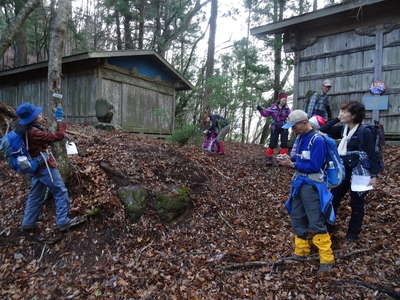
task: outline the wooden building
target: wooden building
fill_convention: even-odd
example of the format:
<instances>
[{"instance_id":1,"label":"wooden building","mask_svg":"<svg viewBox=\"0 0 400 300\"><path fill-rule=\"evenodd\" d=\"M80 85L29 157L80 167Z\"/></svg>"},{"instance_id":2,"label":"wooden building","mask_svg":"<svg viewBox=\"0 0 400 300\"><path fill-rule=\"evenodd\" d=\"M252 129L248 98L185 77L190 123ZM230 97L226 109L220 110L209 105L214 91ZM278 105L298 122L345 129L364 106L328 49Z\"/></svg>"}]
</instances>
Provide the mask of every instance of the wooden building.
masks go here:
<instances>
[{"instance_id":1,"label":"wooden building","mask_svg":"<svg viewBox=\"0 0 400 300\"><path fill-rule=\"evenodd\" d=\"M64 106L67 120L71 122L88 123L96 123L95 108L96 100L103 98L111 102L115 110L112 122L120 126L126 131L150 134L169 134L174 127L175 99L176 91L192 89L192 85L184 78L164 59L152 51L116 51L112 52L93 52L74 55L63 58L63 70L62 93L64 97ZM47 61L0 72L0 102L4 102L15 107L24 102L30 102L48 109L47 101Z\"/></svg>"},{"instance_id":2,"label":"wooden building","mask_svg":"<svg viewBox=\"0 0 400 300\"><path fill-rule=\"evenodd\" d=\"M354 0L281 21L254 28L250 32L262 40L265 35L278 34L284 34L284 47L286 52L294 52L295 58L294 87L294 107L304 109L307 91L320 91L321 82L325 79L332 79L333 87L329 93L331 105L334 115L338 113L340 104L352 100L361 101L368 93L372 80L382 80L387 84L388 88L385 93L388 97L388 109L379 111L379 120L384 126L388 138L400 139L400 0ZM368 112L367 116L370 120L372 113Z\"/></svg>"}]
</instances>

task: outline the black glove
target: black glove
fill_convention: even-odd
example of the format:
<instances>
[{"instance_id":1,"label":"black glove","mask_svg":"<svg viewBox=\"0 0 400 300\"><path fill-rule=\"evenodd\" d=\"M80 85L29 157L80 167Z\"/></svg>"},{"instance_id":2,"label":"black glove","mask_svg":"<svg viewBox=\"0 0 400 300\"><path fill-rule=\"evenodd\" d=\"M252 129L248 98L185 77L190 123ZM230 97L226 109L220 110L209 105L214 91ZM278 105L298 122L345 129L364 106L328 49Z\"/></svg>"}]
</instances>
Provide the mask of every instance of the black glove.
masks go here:
<instances>
[{"instance_id":1,"label":"black glove","mask_svg":"<svg viewBox=\"0 0 400 300\"><path fill-rule=\"evenodd\" d=\"M264 108L259 105L257 105L256 109L259 111L264 110L262 109Z\"/></svg>"}]
</instances>

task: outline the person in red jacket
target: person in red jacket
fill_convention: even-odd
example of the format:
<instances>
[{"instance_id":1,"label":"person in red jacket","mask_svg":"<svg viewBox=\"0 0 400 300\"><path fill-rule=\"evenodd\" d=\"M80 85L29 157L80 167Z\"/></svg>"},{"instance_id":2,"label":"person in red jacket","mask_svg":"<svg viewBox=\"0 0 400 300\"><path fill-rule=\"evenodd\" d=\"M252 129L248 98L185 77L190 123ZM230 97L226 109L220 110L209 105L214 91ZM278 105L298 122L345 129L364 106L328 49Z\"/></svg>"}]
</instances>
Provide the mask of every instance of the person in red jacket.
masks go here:
<instances>
[{"instance_id":1,"label":"person in red jacket","mask_svg":"<svg viewBox=\"0 0 400 300\"><path fill-rule=\"evenodd\" d=\"M26 137L27 144L26 146L32 159L41 157L43 162L36 173L31 177L31 188L28 197L26 201L22 226L22 230L27 231L35 229L37 225L37 221L44 203L46 190L47 188L52 195L55 202L56 210L56 227L61 231L66 231L71 227L81 223L84 219L77 217L73 219L69 218L70 203L68 193L53 156L48 150L49 146L55 142L63 140L65 135L66 125L62 120L64 114L62 108L57 108L55 115L58 124L56 133L48 132L42 125L43 120L42 115L42 108L29 103L24 103L17 108L16 112L19 118L19 122L15 132Z\"/></svg>"}]
</instances>

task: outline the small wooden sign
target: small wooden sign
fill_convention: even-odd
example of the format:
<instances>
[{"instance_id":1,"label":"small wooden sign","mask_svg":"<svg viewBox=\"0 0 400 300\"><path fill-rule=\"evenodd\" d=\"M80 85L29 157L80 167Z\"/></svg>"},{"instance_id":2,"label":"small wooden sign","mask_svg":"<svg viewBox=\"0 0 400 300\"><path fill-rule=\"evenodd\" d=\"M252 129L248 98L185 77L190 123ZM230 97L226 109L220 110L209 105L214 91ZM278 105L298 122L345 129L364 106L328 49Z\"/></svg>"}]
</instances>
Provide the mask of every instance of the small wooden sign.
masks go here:
<instances>
[{"instance_id":1,"label":"small wooden sign","mask_svg":"<svg viewBox=\"0 0 400 300\"><path fill-rule=\"evenodd\" d=\"M388 108L389 99L388 95L381 96L375 95L365 95L364 97L363 95L362 101L365 106L366 110L387 110Z\"/></svg>"},{"instance_id":2,"label":"small wooden sign","mask_svg":"<svg viewBox=\"0 0 400 300\"><path fill-rule=\"evenodd\" d=\"M372 121L375 122L379 122L379 111L382 110L387 110L388 108L389 98L387 95L383 96L375 95L367 95L363 96L362 101L365 106L366 110L372 110Z\"/></svg>"}]
</instances>

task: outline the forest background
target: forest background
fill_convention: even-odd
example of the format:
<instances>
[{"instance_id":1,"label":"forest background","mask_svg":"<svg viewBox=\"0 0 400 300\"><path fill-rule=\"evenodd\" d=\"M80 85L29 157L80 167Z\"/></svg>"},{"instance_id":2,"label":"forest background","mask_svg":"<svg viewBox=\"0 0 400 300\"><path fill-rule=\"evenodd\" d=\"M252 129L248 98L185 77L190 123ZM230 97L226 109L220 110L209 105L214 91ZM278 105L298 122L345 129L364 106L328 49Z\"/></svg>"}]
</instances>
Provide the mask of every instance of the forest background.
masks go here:
<instances>
[{"instance_id":1,"label":"forest background","mask_svg":"<svg viewBox=\"0 0 400 300\"><path fill-rule=\"evenodd\" d=\"M255 108L259 104L265 106L270 105L281 91L291 94L293 77L293 53L284 53L282 42L284 37L280 34L273 35L263 40L259 40L250 34L250 28L302 14L331 5L339 4L341 0L141 0L75 0L63 6L68 8L65 36L64 56L90 51L117 50L153 50L165 58L184 76L193 83L195 88L191 91L178 93L176 111L177 129L191 129L198 124L203 111L212 111L229 119L233 128L227 138L232 141L265 144L269 135L270 121L261 118ZM55 8L70 0L46 1L0 0L0 48L1 54L0 71L32 63L48 60L49 56L51 29L51 21L55 14ZM10 27L16 24L16 18L30 6L32 10L18 28L13 40L5 43Z\"/></svg>"}]
</instances>

